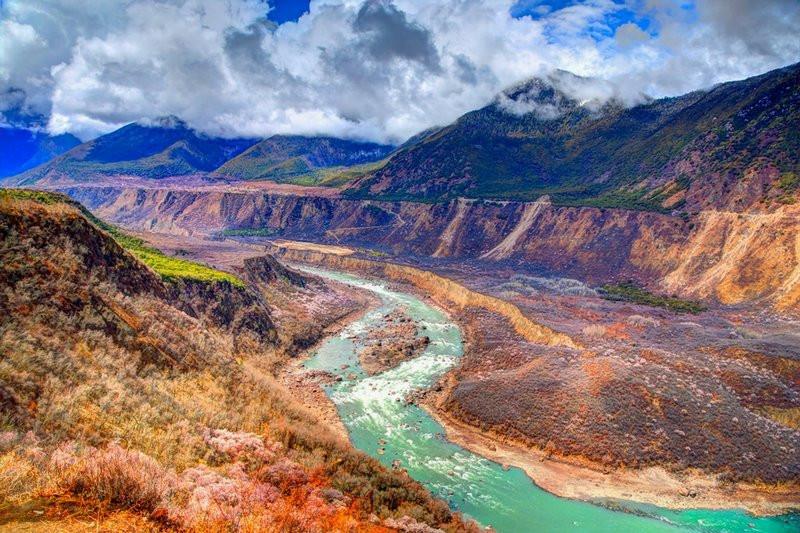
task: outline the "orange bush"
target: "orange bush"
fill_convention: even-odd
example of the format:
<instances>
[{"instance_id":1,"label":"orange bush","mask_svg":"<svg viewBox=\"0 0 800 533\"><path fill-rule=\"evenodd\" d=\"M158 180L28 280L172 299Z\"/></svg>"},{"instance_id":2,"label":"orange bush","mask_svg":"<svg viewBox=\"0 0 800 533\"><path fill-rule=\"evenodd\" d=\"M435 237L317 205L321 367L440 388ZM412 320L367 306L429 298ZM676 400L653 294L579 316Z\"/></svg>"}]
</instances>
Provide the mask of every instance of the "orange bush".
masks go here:
<instances>
[{"instance_id":1,"label":"orange bush","mask_svg":"<svg viewBox=\"0 0 800 533\"><path fill-rule=\"evenodd\" d=\"M129 451L113 443L102 449L93 449L64 471L60 482L61 487L75 494L82 495L120 507L152 511L167 498L174 488L175 476L150 457L138 451Z\"/></svg>"}]
</instances>

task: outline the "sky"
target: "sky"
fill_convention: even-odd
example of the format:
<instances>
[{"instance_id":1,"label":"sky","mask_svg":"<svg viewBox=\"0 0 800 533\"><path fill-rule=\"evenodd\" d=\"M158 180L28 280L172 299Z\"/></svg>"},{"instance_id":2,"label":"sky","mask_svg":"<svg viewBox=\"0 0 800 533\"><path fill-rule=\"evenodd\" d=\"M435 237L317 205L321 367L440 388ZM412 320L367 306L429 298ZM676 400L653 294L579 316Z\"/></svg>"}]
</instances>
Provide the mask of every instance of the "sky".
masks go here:
<instances>
[{"instance_id":1,"label":"sky","mask_svg":"<svg viewBox=\"0 0 800 533\"><path fill-rule=\"evenodd\" d=\"M0 123L76 135L85 140L134 122L175 114L196 129L212 135L262 137L277 134L325 135L397 143L424 129L452 122L465 112L488 104L502 90L532 76L546 76L559 69L598 80L580 88L602 98L613 96L633 105L645 94L655 97L675 95L746 77L800 61L800 0L407 0L146 0L0 0Z\"/></svg>"}]
</instances>

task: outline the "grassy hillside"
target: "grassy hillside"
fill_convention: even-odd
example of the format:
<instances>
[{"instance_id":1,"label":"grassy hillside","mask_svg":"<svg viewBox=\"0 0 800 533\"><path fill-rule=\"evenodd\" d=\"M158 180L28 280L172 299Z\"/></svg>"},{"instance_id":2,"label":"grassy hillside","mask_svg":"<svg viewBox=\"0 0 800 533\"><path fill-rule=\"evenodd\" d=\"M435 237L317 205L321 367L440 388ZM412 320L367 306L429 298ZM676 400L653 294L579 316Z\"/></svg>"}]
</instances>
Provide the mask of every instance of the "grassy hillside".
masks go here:
<instances>
[{"instance_id":1,"label":"grassy hillside","mask_svg":"<svg viewBox=\"0 0 800 533\"><path fill-rule=\"evenodd\" d=\"M360 165L373 162L382 158L392 150L391 146L326 137L310 137L277 135L260 142L218 168L216 173L232 178L249 180L260 179L311 185L325 182L329 172L353 165Z\"/></svg>"},{"instance_id":2,"label":"grassy hillside","mask_svg":"<svg viewBox=\"0 0 800 533\"><path fill-rule=\"evenodd\" d=\"M558 79L534 80L506 92L498 102L463 116L452 125L435 131L396 152L384 166L356 182L348 194L355 197L420 200L438 200L462 197L532 200L546 194L557 204L672 211L677 208L699 209L714 205L737 209L779 199L784 194L779 184L780 176L799 171L800 138L796 125L800 120L800 64L742 81L729 83L676 98L654 100L629 108L613 101L597 106L584 105L560 90ZM534 110L526 113L508 111L510 106Z\"/></svg>"},{"instance_id":3,"label":"grassy hillside","mask_svg":"<svg viewBox=\"0 0 800 533\"><path fill-rule=\"evenodd\" d=\"M67 197L59 194L42 191L23 189L0 189L0 201L20 201L29 200L45 205L54 205L61 204L72 205L91 221L99 228L109 233L117 243L141 261L166 280L172 280L185 279L209 282L225 281L237 286L245 285L239 278L229 273L218 270L199 263L169 256L159 250L148 245L142 240L126 233L117 227L106 223L95 217L87 210Z\"/></svg>"},{"instance_id":4,"label":"grassy hillside","mask_svg":"<svg viewBox=\"0 0 800 533\"><path fill-rule=\"evenodd\" d=\"M88 219L76 205L59 195L27 191L3 191L0 195L0 374L0 524L11 529L53 530L312 531L386 531L383 520L402 517L454 532L470 528L403 473L390 471L336 437L282 387L271 373L292 351L280 329L303 323L326 324L355 304L346 298L318 300L321 283L266 274L271 262L260 262L258 280L271 280L252 288L183 278L164 281ZM279 309L284 300L296 306L291 317ZM296 314L304 302L308 315ZM281 314L280 326L271 317Z\"/></svg>"}]
</instances>

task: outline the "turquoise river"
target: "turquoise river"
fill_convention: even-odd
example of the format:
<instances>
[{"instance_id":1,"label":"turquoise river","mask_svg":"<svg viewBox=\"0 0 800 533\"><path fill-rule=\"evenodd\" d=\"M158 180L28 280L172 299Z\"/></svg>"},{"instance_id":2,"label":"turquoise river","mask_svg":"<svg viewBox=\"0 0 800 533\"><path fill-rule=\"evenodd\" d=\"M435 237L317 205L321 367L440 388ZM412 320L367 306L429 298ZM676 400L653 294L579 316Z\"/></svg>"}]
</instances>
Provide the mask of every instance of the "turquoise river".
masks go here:
<instances>
[{"instance_id":1,"label":"turquoise river","mask_svg":"<svg viewBox=\"0 0 800 533\"><path fill-rule=\"evenodd\" d=\"M463 348L460 330L443 312L408 294L389 289L386 284L342 273L303 267L305 271L371 291L380 299L381 305L324 342L305 365L341 376L343 380L328 387L326 392L335 404L355 446L389 466L397 459L411 476L423 484L434 494L448 501L452 508L499 532L626 531L644 532L693 531L725 532L746 531L775 532L800 531L800 517L796 515L760 518L737 510L697 510L675 511L632 502L614 501L612 507L558 497L537 487L521 469L508 469L445 440L443 428L422 409L402 400L411 392L427 388L457 362ZM377 375L369 376L360 370L357 353L366 333L379 325L383 314L402 306L432 340L427 349L418 357Z\"/></svg>"}]
</instances>

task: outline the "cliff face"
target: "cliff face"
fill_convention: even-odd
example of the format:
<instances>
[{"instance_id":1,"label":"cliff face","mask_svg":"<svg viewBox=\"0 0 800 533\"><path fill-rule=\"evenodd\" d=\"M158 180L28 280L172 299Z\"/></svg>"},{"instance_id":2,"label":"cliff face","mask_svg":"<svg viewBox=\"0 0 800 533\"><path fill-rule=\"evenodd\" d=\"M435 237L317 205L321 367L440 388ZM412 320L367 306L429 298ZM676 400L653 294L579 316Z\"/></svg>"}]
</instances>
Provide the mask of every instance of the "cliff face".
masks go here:
<instances>
[{"instance_id":1,"label":"cliff face","mask_svg":"<svg viewBox=\"0 0 800 533\"><path fill-rule=\"evenodd\" d=\"M316 264L324 267L371 275L411 284L438 303L442 303L449 308L454 307L461 310L472 308L484 310L502 317L519 336L532 343L573 348L578 346L571 338L535 322L527 317L514 305L504 300L473 291L451 280L430 272L412 267L314 251L272 247L272 252L289 261Z\"/></svg>"},{"instance_id":2,"label":"cliff face","mask_svg":"<svg viewBox=\"0 0 800 533\"><path fill-rule=\"evenodd\" d=\"M697 298L707 298L730 304L764 299L782 309L795 308L800 300L800 206L786 205L767 213L736 213L705 210L693 216L678 217L646 211L552 206L546 198L533 202L496 202L460 199L445 203L383 202L330 197L266 194L262 193L91 187L67 189L69 194L91 208L101 217L138 229L177 234L212 234L227 229L266 229L285 238L372 248L399 255L497 262L524 270L555 272L594 284L633 279L656 290Z\"/></svg>"}]
</instances>

